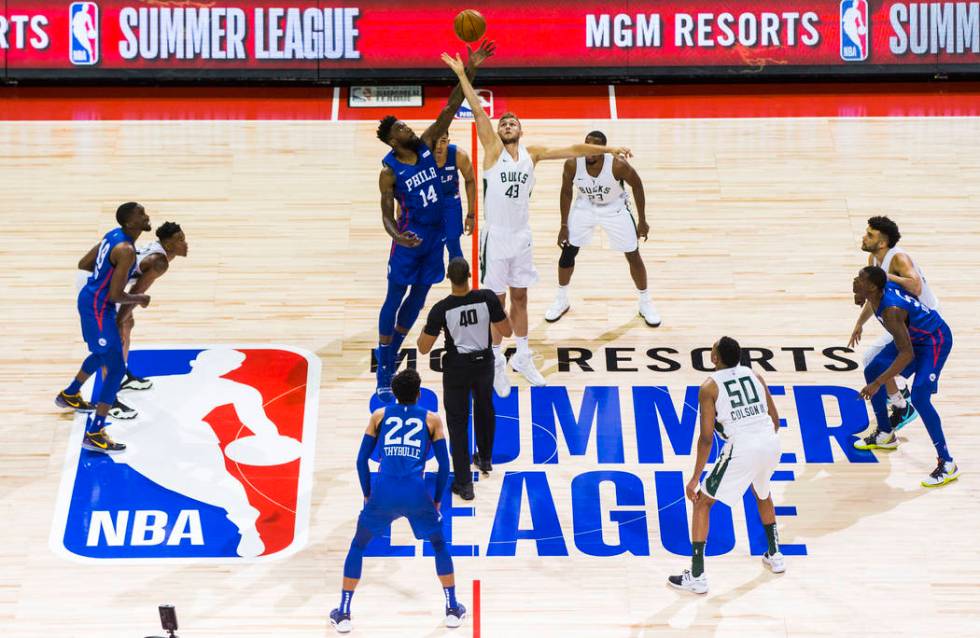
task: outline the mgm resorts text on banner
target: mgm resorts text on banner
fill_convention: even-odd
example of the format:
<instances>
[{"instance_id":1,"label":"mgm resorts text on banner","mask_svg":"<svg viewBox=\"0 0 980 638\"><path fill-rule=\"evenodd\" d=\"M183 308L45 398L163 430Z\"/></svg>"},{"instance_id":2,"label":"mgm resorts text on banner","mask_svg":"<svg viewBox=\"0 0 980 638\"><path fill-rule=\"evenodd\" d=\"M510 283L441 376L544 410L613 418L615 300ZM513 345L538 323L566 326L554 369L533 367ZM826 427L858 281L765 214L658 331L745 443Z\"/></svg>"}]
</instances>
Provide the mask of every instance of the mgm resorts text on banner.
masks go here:
<instances>
[{"instance_id":1,"label":"mgm resorts text on banner","mask_svg":"<svg viewBox=\"0 0 980 638\"><path fill-rule=\"evenodd\" d=\"M674 2L606 2L575 0L528 2L499 0L465 4L482 12L488 21L487 35L497 41L497 54L483 72L489 78L594 76L614 79L673 73L867 73L971 70L980 60L980 2L909 2L862 0L750 0L744 1L678 0ZM0 3L0 69L8 79L144 77L154 78L223 77L288 80L363 78L450 77L439 60L440 52L464 49L452 30L453 17L463 5L445 0L355 1L346 4L295 0L214 1L208 2L113 0L74 3L61 0L8 0Z\"/></svg>"}]
</instances>

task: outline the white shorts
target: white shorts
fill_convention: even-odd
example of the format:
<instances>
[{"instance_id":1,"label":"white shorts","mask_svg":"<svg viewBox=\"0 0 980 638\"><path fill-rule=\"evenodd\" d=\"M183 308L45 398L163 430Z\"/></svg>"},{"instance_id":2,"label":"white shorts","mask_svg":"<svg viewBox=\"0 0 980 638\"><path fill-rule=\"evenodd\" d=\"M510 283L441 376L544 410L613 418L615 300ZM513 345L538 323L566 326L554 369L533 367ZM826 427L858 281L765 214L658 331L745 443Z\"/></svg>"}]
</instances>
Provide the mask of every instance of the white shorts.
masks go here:
<instances>
[{"instance_id":1,"label":"white shorts","mask_svg":"<svg viewBox=\"0 0 980 638\"><path fill-rule=\"evenodd\" d=\"M569 244L578 247L583 247L590 244L595 226L601 226L609 238L611 248L616 251L626 253L632 252L638 249L637 228L629 208L625 207L609 212L598 211L591 205L576 204L571 209L568 220L569 230Z\"/></svg>"},{"instance_id":2,"label":"white shorts","mask_svg":"<svg viewBox=\"0 0 980 638\"><path fill-rule=\"evenodd\" d=\"M481 249L480 254L481 284L499 295L504 294L511 288L528 288L537 283L539 276L533 262L533 245L531 232L528 228L519 230L499 229L481 231Z\"/></svg>"},{"instance_id":3,"label":"white shorts","mask_svg":"<svg viewBox=\"0 0 980 638\"><path fill-rule=\"evenodd\" d=\"M739 503L749 486L753 486L758 497L765 500L770 494L770 479L780 460L781 448L778 436L772 431L768 433L745 433L726 442L711 471L702 482L700 488L704 494L729 506L734 506Z\"/></svg>"},{"instance_id":4,"label":"white shorts","mask_svg":"<svg viewBox=\"0 0 980 638\"><path fill-rule=\"evenodd\" d=\"M893 337L886 331L884 335L879 336L876 340L872 341L867 347L863 356L863 366L867 367L870 362L889 344L893 342Z\"/></svg>"}]
</instances>

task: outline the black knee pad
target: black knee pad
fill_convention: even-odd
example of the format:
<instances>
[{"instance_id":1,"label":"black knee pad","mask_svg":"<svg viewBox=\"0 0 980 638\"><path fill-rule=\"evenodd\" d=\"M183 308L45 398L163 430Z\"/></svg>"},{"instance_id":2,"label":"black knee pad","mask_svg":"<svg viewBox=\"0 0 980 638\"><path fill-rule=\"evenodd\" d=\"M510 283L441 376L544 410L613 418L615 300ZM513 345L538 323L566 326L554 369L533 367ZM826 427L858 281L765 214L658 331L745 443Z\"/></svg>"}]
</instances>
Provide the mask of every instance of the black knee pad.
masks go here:
<instances>
[{"instance_id":1,"label":"black knee pad","mask_svg":"<svg viewBox=\"0 0 980 638\"><path fill-rule=\"evenodd\" d=\"M564 268L570 268L574 266L575 262L575 258L579 252L580 248L569 244L563 247L559 261L559 267Z\"/></svg>"}]
</instances>

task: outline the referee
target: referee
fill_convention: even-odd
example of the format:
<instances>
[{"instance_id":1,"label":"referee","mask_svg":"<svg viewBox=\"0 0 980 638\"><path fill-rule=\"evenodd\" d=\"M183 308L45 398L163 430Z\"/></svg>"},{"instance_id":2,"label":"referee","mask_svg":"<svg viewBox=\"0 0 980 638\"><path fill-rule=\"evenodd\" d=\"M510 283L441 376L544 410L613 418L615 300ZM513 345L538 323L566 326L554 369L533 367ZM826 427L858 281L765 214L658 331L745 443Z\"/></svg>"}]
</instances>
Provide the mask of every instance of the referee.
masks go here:
<instances>
[{"instance_id":1,"label":"referee","mask_svg":"<svg viewBox=\"0 0 980 638\"><path fill-rule=\"evenodd\" d=\"M496 295L490 290L470 290L470 266L463 257L450 259L447 275L452 285L452 293L435 304L429 313L424 329L417 342L418 351L422 354L429 353L441 329L445 335L445 354L443 360L443 402L446 414L454 472L452 491L466 500L473 500L474 494L469 453L468 426L471 394L474 408L475 453L472 461L485 474L490 472L495 426L493 395L494 364L490 327L494 326L505 336L512 335L511 325Z\"/></svg>"}]
</instances>

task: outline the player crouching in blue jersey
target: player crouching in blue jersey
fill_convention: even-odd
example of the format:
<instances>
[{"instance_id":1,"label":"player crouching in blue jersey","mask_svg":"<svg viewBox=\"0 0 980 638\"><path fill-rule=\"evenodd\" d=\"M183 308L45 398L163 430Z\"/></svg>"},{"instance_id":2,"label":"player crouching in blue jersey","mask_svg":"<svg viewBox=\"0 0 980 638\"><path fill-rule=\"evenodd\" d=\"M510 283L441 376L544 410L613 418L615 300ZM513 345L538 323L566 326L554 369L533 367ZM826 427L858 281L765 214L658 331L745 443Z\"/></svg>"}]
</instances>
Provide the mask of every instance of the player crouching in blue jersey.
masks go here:
<instances>
[{"instance_id":1,"label":"player crouching in blue jersey","mask_svg":"<svg viewBox=\"0 0 980 638\"><path fill-rule=\"evenodd\" d=\"M381 119L376 136L392 149L382 160L383 167L379 177L380 200L383 226L392 239L388 265L388 282L386 296L379 314L379 344L374 353L377 363L376 394L384 403L394 401L389 381L397 367L400 346L422 310L429 288L443 280L445 269L443 258L446 234L444 206L447 200L433 150L438 140L445 135L464 98L461 88L457 84L437 119L419 136L404 122L391 115ZM487 58L493 55L494 45L492 41L484 41L476 51L470 52L465 73L474 78L477 67ZM401 217L395 220L395 205L396 197L401 211Z\"/></svg>"},{"instance_id":2,"label":"player crouching in blue jersey","mask_svg":"<svg viewBox=\"0 0 980 638\"><path fill-rule=\"evenodd\" d=\"M445 624L451 628L459 627L466 614L466 608L456 600L453 563L442 529L440 505L449 477L449 458L441 420L438 415L417 405L421 383L418 373L410 368L394 376L390 386L398 403L377 410L372 414L360 447L356 465L365 501L345 563L340 606L330 612L330 621L340 634L351 631L350 603L361 575L363 554L373 536L389 531L392 522L401 517L407 518L417 539L429 539L435 554L436 571L445 594ZM434 451L438 466L434 500L429 494L424 483L424 469L430 444ZM380 468L375 483L371 484L368 460L380 440Z\"/></svg>"},{"instance_id":3,"label":"player crouching in blue jersey","mask_svg":"<svg viewBox=\"0 0 980 638\"><path fill-rule=\"evenodd\" d=\"M939 377L952 347L953 337L949 327L937 311L927 308L896 284L888 280L886 272L877 266L869 266L860 270L853 282L854 303L859 306L869 303L878 319L894 339L863 370L867 384L860 393L863 398L871 400L877 423L876 429L868 436L855 442L855 447L862 450L881 449L893 450L897 448L898 442L888 415L884 385L898 374L906 378L914 375L910 400L921 417L938 454L938 466L921 484L925 487L935 487L947 484L958 477L958 469L948 451L939 415L931 403L931 396L937 392Z\"/></svg>"}]
</instances>

